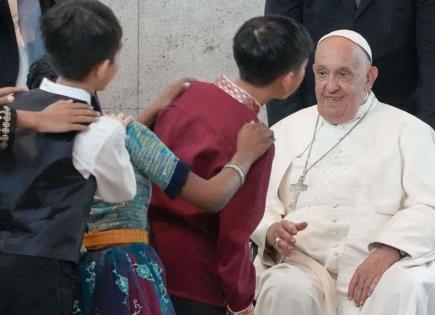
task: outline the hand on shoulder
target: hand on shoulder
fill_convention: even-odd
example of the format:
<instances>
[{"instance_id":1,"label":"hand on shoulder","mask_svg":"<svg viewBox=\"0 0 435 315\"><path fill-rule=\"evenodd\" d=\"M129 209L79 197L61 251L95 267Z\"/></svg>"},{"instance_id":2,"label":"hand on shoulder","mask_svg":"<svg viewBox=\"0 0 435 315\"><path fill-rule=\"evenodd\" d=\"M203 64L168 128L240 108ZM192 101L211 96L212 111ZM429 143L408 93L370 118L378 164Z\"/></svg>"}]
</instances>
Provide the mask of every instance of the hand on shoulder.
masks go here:
<instances>
[{"instance_id":1,"label":"hand on shoulder","mask_svg":"<svg viewBox=\"0 0 435 315\"><path fill-rule=\"evenodd\" d=\"M120 123L121 123L122 126L126 127L135 119L130 115L128 115L128 116L123 113L113 114L115 113L109 113L108 116L117 121Z\"/></svg>"}]
</instances>

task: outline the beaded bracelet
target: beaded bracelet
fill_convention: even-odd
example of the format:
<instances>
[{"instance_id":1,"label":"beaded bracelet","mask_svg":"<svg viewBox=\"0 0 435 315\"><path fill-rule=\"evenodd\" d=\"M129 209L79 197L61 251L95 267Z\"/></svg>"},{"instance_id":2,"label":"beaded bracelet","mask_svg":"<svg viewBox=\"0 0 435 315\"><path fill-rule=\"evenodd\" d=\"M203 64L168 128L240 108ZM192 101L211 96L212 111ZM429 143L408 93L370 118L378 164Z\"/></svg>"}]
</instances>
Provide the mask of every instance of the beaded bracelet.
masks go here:
<instances>
[{"instance_id":1,"label":"beaded bracelet","mask_svg":"<svg viewBox=\"0 0 435 315\"><path fill-rule=\"evenodd\" d=\"M14 138L15 131L16 125L16 111L8 106L4 105L0 107L0 151L4 151L9 150L12 146Z\"/></svg>"},{"instance_id":2,"label":"beaded bracelet","mask_svg":"<svg viewBox=\"0 0 435 315\"><path fill-rule=\"evenodd\" d=\"M237 163L233 162L228 162L223 168L223 169L228 168L233 169L238 174L240 181L240 187L243 186L245 178L245 175L242 169Z\"/></svg>"}]
</instances>

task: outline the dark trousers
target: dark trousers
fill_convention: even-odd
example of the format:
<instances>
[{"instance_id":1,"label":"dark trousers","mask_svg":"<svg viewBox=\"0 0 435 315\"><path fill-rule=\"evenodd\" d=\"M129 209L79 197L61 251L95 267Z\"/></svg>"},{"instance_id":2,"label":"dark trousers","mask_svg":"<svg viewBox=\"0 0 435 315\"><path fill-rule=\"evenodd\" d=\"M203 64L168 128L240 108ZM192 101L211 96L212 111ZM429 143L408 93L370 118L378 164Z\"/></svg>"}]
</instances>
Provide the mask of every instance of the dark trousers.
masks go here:
<instances>
[{"instance_id":1,"label":"dark trousers","mask_svg":"<svg viewBox=\"0 0 435 315\"><path fill-rule=\"evenodd\" d=\"M72 292L77 276L77 268L74 263L52 259L28 256L12 255L0 253L0 315L71 315L72 307Z\"/></svg>"},{"instance_id":2,"label":"dark trousers","mask_svg":"<svg viewBox=\"0 0 435 315\"><path fill-rule=\"evenodd\" d=\"M171 296L176 315L226 315L226 309L222 307L212 306L214 305L205 304L191 300L177 297L175 296Z\"/></svg>"}]
</instances>

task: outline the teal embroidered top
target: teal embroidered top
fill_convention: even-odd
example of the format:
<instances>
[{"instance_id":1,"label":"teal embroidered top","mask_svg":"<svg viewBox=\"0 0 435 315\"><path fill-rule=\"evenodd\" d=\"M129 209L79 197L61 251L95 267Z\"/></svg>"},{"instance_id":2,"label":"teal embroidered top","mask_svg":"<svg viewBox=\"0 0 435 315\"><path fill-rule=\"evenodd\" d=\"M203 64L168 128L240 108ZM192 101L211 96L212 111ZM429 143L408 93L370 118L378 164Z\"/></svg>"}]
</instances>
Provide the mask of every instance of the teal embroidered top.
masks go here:
<instances>
[{"instance_id":1,"label":"teal embroidered top","mask_svg":"<svg viewBox=\"0 0 435 315\"><path fill-rule=\"evenodd\" d=\"M147 214L151 198L152 190L151 181L159 186L169 197L174 198L179 194L187 178L191 166L189 166L178 159L159 139L151 130L137 122L131 122L127 128L127 132L126 147L130 155L130 158L136 174L137 189L137 193L134 199L127 202L117 204L109 203L95 199L92 206L88 223L88 231L101 231L113 229L123 229L127 228L144 229L148 229Z\"/></svg>"}]
</instances>

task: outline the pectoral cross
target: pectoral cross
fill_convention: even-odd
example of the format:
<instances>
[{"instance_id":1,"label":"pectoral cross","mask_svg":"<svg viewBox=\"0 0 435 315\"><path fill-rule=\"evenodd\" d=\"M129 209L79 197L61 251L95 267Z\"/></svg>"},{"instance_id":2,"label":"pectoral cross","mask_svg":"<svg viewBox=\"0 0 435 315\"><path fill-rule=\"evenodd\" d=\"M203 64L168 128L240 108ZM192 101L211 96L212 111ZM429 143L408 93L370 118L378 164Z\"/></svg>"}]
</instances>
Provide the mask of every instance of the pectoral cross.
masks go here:
<instances>
[{"instance_id":1,"label":"pectoral cross","mask_svg":"<svg viewBox=\"0 0 435 315\"><path fill-rule=\"evenodd\" d=\"M289 206L294 209L298 200L300 193L307 190L308 186L309 185L304 184L305 176L305 174L304 174L300 176L297 182L298 183L292 184L290 186L290 195L291 202Z\"/></svg>"}]
</instances>

